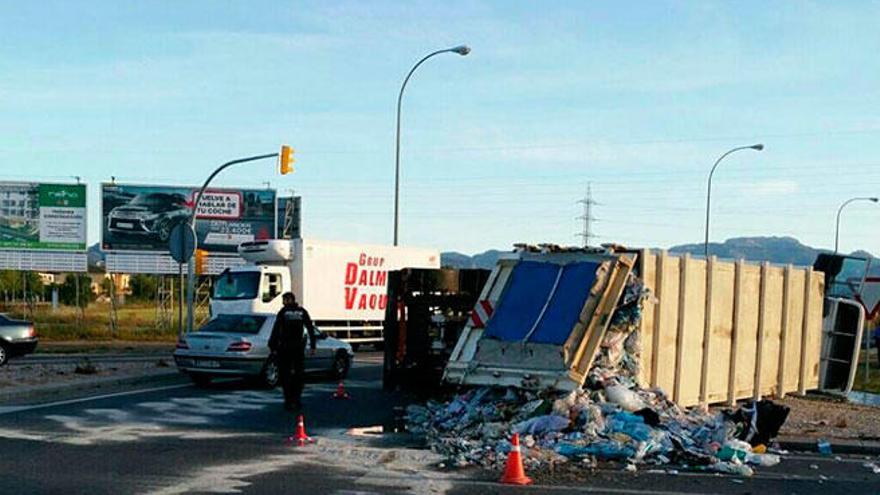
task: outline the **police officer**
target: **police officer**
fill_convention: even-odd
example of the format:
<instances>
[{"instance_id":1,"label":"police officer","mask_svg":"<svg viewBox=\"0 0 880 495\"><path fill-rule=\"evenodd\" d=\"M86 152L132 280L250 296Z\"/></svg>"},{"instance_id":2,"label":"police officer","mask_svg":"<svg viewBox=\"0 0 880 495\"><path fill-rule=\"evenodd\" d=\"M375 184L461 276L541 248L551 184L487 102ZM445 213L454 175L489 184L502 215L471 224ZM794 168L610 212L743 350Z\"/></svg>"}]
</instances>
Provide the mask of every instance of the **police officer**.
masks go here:
<instances>
[{"instance_id":1,"label":"police officer","mask_svg":"<svg viewBox=\"0 0 880 495\"><path fill-rule=\"evenodd\" d=\"M316 334L314 326L308 312L296 302L295 294L288 292L282 295L283 307L277 315L269 341L269 347L276 359L280 375L280 379L284 393L285 409L292 411L302 408L301 399L303 387L305 336L304 328L308 330L311 354L316 352Z\"/></svg>"}]
</instances>

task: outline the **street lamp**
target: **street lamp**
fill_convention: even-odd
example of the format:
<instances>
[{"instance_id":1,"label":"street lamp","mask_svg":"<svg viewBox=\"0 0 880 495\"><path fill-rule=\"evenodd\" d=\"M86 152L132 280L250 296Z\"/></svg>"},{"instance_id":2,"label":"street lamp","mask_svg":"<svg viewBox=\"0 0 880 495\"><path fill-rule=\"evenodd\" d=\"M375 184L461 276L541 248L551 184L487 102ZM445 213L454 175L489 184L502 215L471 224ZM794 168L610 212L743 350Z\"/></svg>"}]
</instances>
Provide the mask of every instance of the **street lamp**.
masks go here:
<instances>
[{"instance_id":1,"label":"street lamp","mask_svg":"<svg viewBox=\"0 0 880 495\"><path fill-rule=\"evenodd\" d=\"M836 222L835 242L834 253L838 253L839 243L840 222L842 210L850 203L857 201L870 201L876 203L880 200L880 198L874 197L854 197L844 202L839 208L837 213Z\"/></svg>"},{"instance_id":2,"label":"street lamp","mask_svg":"<svg viewBox=\"0 0 880 495\"><path fill-rule=\"evenodd\" d=\"M282 147L281 153L273 153L254 156L233 160L223 164L212 172L193 199L193 206L189 216L186 220L195 234L197 213L200 203L204 194L211 182L220 172L229 167L238 164L271 158L281 157L281 173L285 174L289 172L284 169L290 166L293 160L292 155L293 151L290 147L286 145ZM187 262L188 272L188 277L186 291L187 315L187 331L192 332L194 328L194 305L195 283L195 274L194 251Z\"/></svg>"},{"instance_id":3,"label":"street lamp","mask_svg":"<svg viewBox=\"0 0 880 495\"><path fill-rule=\"evenodd\" d=\"M429 54L424 57L415 64L409 72L404 80L399 93L397 107L396 142L395 169L395 184L394 207L394 226L393 245L398 246L398 228L399 206L399 186L400 152L400 133L401 107L404 90L410 78L418 67L429 58L444 53L456 53L462 56L469 54L471 50L467 45L461 45L455 47L436 51Z\"/></svg>"},{"instance_id":4,"label":"street lamp","mask_svg":"<svg viewBox=\"0 0 880 495\"><path fill-rule=\"evenodd\" d=\"M711 169L708 179L707 191L706 212L705 232L704 251L707 260L709 256L709 251L708 247L709 239L710 212L711 196L711 190L712 178L716 168L725 157L735 152L743 150L750 149L757 151L761 151L765 148L763 144L754 144L756 145L737 147L732 149L720 156Z\"/></svg>"}]
</instances>

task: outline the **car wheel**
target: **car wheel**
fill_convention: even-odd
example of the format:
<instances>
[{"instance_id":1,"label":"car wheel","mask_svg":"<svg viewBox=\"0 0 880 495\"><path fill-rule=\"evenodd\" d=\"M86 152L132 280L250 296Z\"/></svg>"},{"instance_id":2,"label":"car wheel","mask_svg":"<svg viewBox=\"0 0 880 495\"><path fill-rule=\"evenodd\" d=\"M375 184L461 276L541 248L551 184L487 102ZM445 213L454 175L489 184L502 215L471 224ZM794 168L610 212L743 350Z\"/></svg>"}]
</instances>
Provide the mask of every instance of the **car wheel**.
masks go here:
<instances>
[{"instance_id":1,"label":"car wheel","mask_svg":"<svg viewBox=\"0 0 880 495\"><path fill-rule=\"evenodd\" d=\"M269 359L264 366L259 378L259 385L266 388L272 389L278 386L280 378L279 368L276 361L273 359Z\"/></svg>"},{"instance_id":2,"label":"car wheel","mask_svg":"<svg viewBox=\"0 0 880 495\"><path fill-rule=\"evenodd\" d=\"M166 221L161 224L158 230L158 234L161 242L165 242L170 238L170 234L172 229L171 221Z\"/></svg>"},{"instance_id":3,"label":"car wheel","mask_svg":"<svg viewBox=\"0 0 880 495\"><path fill-rule=\"evenodd\" d=\"M0 342L0 366L4 366L7 363L9 355L9 352L6 345L4 343Z\"/></svg>"},{"instance_id":4,"label":"car wheel","mask_svg":"<svg viewBox=\"0 0 880 495\"><path fill-rule=\"evenodd\" d=\"M210 385L212 378L211 376L203 373L189 373L190 377L193 383L198 387L206 387Z\"/></svg>"},{"instance_id":5,"label":"car wheel","mask_svg":"<svg viewBox=\"0 0 880 495\"><path fill-rule=\"evenodd\" d=\"M341 351L336 354L331 371L335 379L342 379L346 377L351 366L351 358L345 351Z\"/></svg>"}]
</instances>

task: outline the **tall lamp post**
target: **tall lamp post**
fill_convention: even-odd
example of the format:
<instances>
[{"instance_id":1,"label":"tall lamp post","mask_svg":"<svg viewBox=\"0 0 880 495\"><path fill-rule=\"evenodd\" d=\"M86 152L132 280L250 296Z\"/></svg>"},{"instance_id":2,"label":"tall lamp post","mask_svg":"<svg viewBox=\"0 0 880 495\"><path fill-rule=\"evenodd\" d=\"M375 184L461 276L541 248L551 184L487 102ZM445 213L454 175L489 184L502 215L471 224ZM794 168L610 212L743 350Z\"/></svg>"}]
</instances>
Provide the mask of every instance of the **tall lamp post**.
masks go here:
<instances>
[{"instance_id":1,"label":"tall lamp post","mask_svg":"<svg viewBox=\"0 0 880 495\"><path fill-rule=\"evenodd\" d=\"M856 201L870 201L876 203L880 200L880 198L874 197L854 197L844 202L839 208L837 212L836 223L835 237L835 241L834 254L838 253L839 247L839 242L840 224L841 214L844 208L849 204Z\"/></svg>"},{"instance_id":2,"label":"tall lamp post","mask_svg":"<svg viewBox=\"0 0 880 495\"><path fill-rule=\"evenodd\" d=\"M707 260L709 256L709 247L708 249L709 239L710 213L711 197L711 190L712 180L715 170L723 159L734 152L749 149L760 151L764 149L764 144L756 144L749 146L743 146L734 148L726 152L717 159L712 168L709 175L707 189L706 212L705 230L704 253Z\"/></svg>"},{"instance_id":3,"label":"tall lamp post","mask_svg":"<svg viewBox=\"0 0 880 495\"><path fill-rule=\"evenodd\" d=\"M404 90L409 80L417 68L428 59L434 56L445 53L456 53L462 56L467 55L471 51L469 47L465 45L461 45L452 48L444 49L433 52L425 56L414 65L407 75L402 84L399 94L397 104L396 143L395 166L394 220L393 246L398 246L399 195L400 155L400 149L401 107Z\"/></svg>"}]
</instances>

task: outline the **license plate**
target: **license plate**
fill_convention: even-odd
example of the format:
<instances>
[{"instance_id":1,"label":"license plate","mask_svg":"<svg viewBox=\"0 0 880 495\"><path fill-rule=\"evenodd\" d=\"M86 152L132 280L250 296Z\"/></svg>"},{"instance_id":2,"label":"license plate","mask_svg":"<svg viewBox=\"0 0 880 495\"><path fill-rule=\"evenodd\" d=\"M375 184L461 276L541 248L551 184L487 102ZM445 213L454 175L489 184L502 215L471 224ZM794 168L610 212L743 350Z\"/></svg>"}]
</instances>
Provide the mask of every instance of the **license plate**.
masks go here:
<instances>
[{"instance_id":1,"label":"license plate","mask_svg":"<svg viewBox=\"0 0 880 495\"><path fill-rule=\"evenodd\" d=\"M219 361L211 360L195 360L194 364L196 368L197 367L206 368L220 368L220 364Z\"/></svg>"},{"instance_id":2,"label":"license plate","mask_svg":"<svg viewBox=\"0 0 880 495\"><path fill-rule=\"evenodd\" d=\"M122 228L130 229L134 228L134 224L130 222L117 222L117 227Z\"/></svg>"}]
</instances>

